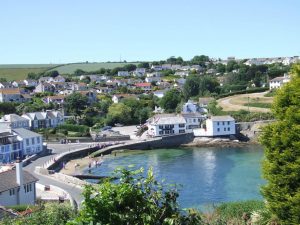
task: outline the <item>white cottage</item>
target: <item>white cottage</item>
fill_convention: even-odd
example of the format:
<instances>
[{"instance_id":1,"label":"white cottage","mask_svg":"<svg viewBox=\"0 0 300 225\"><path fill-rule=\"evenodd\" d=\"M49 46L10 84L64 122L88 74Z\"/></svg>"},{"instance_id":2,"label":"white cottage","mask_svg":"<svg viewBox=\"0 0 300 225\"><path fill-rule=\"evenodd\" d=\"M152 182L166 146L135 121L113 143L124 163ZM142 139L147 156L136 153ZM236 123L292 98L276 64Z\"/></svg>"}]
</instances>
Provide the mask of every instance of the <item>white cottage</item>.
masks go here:
<instances>
[{"instance_id":1,"label":"white cottage","mask_svg":"<svg viewBox=\"0 0 300 225\"><path fill-rule=\"evenodd\" d=\"M225 136L236 135L235 120L233 117L229 116L211 116L211 118L209 118L205 121L205 125L204 128L194 129L194 131L193 131L195 136L214 137L221 136Z\"/></svg>"},{"instance_id":2,"label":"white cottage","mask_svg":"<svg viewBox=\"0 0 300 225\"><path fill-rule=\"evenodd\" d=\"M15 165L16 169L5 171L0 173L0 204L3 206L26 205L31 205L35 204L36 198L36 182L39 180L27 171L23 171L22 166L22 162L17 161Z\"/></svg>"},{"instance_id":3,"label":"white cottage","mask_svg":"<svg viewBox=\"0 0 300 225\"><path fill-rule=\"evenodd\" d=\"M186 133L186 122L183 116L182 115L170 114L158 114L147 120L148 132L148 134L153 137L163 136L168 135L172 135Z\"/></svg>"}]
</instances>

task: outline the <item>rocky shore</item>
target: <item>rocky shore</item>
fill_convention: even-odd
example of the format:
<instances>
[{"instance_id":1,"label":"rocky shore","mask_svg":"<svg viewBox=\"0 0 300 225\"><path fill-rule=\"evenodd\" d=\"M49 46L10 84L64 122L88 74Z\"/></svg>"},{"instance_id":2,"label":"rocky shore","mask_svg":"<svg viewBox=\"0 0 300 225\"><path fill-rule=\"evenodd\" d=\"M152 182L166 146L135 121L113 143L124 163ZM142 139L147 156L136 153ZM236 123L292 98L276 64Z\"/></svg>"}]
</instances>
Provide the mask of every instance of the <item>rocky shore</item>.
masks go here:
<instances>
[{"instance_id":1,"label":"rocky shore","mask_svg":"<svg viewBox=\"0 0 300 225\"><path fill-rule=\"evenodd\" d=\"M216 147L214 146L223 147L236 147L243 146L251 144L255 144L255 143L251 141L249 142L242 142L236 139L233 140L228 138L217 138L199 137L195 137L193 141L187 144L181 145L184 147Z\"/></svg>"}]
</instances>

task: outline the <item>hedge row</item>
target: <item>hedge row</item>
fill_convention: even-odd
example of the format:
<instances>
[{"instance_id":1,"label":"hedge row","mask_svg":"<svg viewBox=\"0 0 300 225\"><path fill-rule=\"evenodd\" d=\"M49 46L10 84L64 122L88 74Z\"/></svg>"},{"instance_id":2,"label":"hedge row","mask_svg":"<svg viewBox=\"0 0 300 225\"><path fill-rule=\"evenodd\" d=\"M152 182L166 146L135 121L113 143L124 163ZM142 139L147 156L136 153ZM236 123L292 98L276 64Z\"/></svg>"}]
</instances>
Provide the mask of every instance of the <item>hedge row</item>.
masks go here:
<instances>
[{"instance_id":1,"label":"hedge row","mask_svg":"<svg viewBox=\"0 0 300 225\"><path fill-rule=\"evenodd\" d=\"M235 95L240 94L245 94L249 93L247 94L251 93L262 92L269 90L269 88L267 87L262 87L260 88L254 88L245 90L230 92L231 93L222 94L218 95L217 99L226 97Z\"/></svg>"}]
</instances>

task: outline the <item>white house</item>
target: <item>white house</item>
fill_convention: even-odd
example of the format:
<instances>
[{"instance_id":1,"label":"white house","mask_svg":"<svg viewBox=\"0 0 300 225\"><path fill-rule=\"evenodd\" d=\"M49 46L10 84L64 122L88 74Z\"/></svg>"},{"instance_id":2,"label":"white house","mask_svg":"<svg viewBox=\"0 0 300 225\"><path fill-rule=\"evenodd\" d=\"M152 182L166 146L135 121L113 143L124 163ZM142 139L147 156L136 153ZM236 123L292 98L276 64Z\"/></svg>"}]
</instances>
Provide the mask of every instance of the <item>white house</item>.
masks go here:
<instances>
[{"instance_id":1,"label":"white house","mask_svg":"<svg viewBox=\"0 0 300 225\"><path fill-rule=\"evenodd\" d=\"M211 118L208 118L205 122L205 124L204 128L194 129L193 131L195 136L215 137L216 136L227 136L234 135L236 134L235 121L233 117L229 116L211 116Z\"/></svg>"},{"instance_id":2,"label":"white house","mask_svg":"<svg viewBox=\"0 0 300 225\"><path fill-rule=\"evenodd\" d=\"M186 122L186 130L192 130L196 128L200 128L202 121L204 121L206 119L206 115L203 115L199 113L195 112L193 113L182 113L182 116L185 118Z\"/></svg>"},{"instance_id":3,"label":"white house","mask_svg":"<svg viewBox=\"0 0 300 225\"><path fill-rule=\"evenodd\" d=\"M6 125L5 127L12 128L12 129L17 128L22 128L29 129L29 120L18 115L14 114L6 114L8 115L4 115L0 120L0 125ZM4 126L0 126L2 127Z\"/></svg>"},{"instance_id":4,"label":"white house","mask_svg":"<svg viewBox=\"0 0 300 225\"><path fill-rule=\"evenodd\" d=\"M4 206L25 205L31 205L35 204L36 198L36 182L39 180L27 171L23 171L22 166L22 162L17 161L15 165L15 169L5 171L0 173L0 204Z\"/></svg>"},{"instance_id":5,"label":"white house","mask_svg":"<svg viewBox=\"0 0 300 225\"><path fill-rule=\"evenodd\" d=\"M15 129L12 129L13 134L17 135L17 139L22 142L22 147L23 145L22 151L22 155L24 156L28 156L41 152L43 149L43 140L42 135L39 134L23 128L19 128Z\"/></svg>"},{"instance_id":6,"label":"white house","mask_svg":"<svg viewBox=\"0 0 300 225\"><path fill-rule=\"evenodd\" d=\"M129 76L129 72L127 71L118 71L118 76L125 77Z\"/></svg>"},{"instance_id":7,"label":"white house","mask_svg":"<svg viewBox=\"0 0 300 225\"><path fill-rule=\"evenodd\" d=\"M186 133L186 122L183 116L182 115L170 114L158 114L156 115L155 115L147 121L148 131L148 135L155 137L167 135L172 135Z\"/></svg>"},{"instance_id":8,"label":"white house","mask_svg":"<svg viewBox=\"0 0 300 225\"><path fill-rule=\"evenodd\" d=\"M29 123L30 129L34 130L35 129L45 128L56 127L59 125L64 123L64 117L62 113L58 111L53 111L49 110L45 112L40 112L26 113L21 116L29 120Z\"/></svg>"},{"instance_id":9,"label":"white house","mask_svg":"<svg viewBox=\"0 0 300 225\"><path fill-rule=\"evenodd\" d=\"M284 84L290 81L290 76L288 74L284 74L284 76L282 77L277 77L271 80L270 79L269 86L270 90L275 89L281 88Z\"/></svg>"},{"instance_id":10,"label":"white house","mask_svg":"<svg viewBox=\"0 0 300 225\"><path fill-rule=\"evenodd\" d=\"M25 79L24 82L27 87L33 87L37 85L39 83L35 80L31 79Z\"/></svg>"},{"instance_id":11,"label":"white house","mask_svg":"<svg viewBox=\"0 0 300 225\"><path fill-rule=\"evenodd\" d=\"M176 71L174 75L177 76L183 77L187 77L189 75L189 71Z\"/></svg>"},{"instance_id":12,"label":"white house","mask_svg":"<svg viewBox=\"0 0 300 225\"><path fill-rule=\"evenodd\" d=\"M153 82L157 83L155 82L161 82L161 78L159 77L146 77L145 80L145 82L151 83Z\"/></svg>"},{"instance_id":13,"label":"white house","mask_svg":"<svg viewBox=\"0 0 300 225\"><path fill-rule=\"evenodd\" d=\"M21 141L19 140L18 139L17 135L12 133L10 129L8 128L5 129L1 128L0 135L0 163L8 163L12 161L14 161L19 157L23 157L23 153L22 150L23 150ZM2 182L0 179L0 186Z\"/></svg>"}]
</instances>

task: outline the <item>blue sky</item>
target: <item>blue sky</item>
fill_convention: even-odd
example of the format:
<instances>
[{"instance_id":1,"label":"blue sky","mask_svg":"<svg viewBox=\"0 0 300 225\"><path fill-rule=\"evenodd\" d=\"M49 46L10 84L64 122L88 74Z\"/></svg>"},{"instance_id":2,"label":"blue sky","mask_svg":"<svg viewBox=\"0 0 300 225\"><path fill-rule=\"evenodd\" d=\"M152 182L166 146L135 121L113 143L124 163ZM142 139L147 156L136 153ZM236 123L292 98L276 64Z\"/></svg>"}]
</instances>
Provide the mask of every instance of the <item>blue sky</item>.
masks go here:
<instances>
[{"instance_id":1,"label":"blue sky","mask_svg":"<svg viewBox=\"0 0 300 225\"><path fill-rule=\"evenodd\" d=\"M122 60L132 61L155 60L165 59L171 56L181 56L185 59L189 59L196 55L204 54L212 57L223 58L234 56L238 58L257 57L291 56L300 55L300 47L299 43L300 33L300 0L209 0L186 0L182 1L172 0L154 0L150 1L140 0L83 0L17 0L1 0L0 5L0 64L19 63L61 63L85 61L118 61L121 55Z\"/></svg>"}]
</instances>

